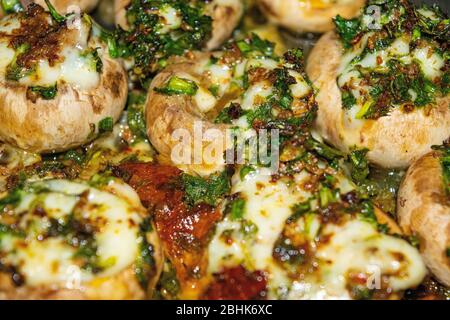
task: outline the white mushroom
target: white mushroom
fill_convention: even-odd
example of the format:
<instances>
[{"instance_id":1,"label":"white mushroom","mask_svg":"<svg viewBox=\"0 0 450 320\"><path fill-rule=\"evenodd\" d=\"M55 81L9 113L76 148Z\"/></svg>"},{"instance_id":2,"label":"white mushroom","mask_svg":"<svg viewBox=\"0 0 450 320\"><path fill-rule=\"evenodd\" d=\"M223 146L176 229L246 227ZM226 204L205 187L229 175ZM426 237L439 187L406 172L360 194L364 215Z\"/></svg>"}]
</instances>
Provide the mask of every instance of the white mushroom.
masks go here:
<instances>
[{"instance_id":1,"label":"white mushroom","mask_svg":"<svg viewBox=\"0 0 450 320\"><path fill-rule=\"evenodd\" d=\"M66 150L91 141L103 127L111 127L118 119L125 105L128 91L126 74L120 62L109 57L108 50L99 37L100 31L88 16L82 14L81 19L61 24L57 22L39 6L31 5L27 12L7 16L0 21L0 54L1 58L0 69L0 140L29 151L42 153Z\"/></svg>"},{"instance_id":2,"label":"white mushroom","mask_svg":"<svg viewBox=\"0 0 450 320\"><path fill-rule=\"evenodd\" d=\"M399 191L398 200L398 212L399 224L406 234L418 236L420 244L420 250L427 266L440 282L447 286L450 286L450 259L448 255L450 246L450 201L444 181L442 161L441 161L444 156L442 151L433 151L419 159L410 166Z\"/></svg>"}]
</instances>

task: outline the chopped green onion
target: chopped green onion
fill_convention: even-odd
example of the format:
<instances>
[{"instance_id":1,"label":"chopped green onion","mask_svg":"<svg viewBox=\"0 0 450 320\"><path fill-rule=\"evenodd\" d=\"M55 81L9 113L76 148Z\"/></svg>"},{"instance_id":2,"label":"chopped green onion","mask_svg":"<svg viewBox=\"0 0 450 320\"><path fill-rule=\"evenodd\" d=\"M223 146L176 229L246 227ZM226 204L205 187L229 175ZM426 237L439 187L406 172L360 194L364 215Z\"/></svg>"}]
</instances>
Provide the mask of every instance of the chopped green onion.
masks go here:
<instances>
[{"instance_id":1,"label":"chopped green onion","mask_svg":"<svg viewBox=\"0 0 450 320\"><path fill-rule=\"evenodd\" d=\"M44 100L50 100L54 99L57 93L57 86L56 84L52 86L36 86L30 87L30 90L35 93L39 94Z\"/></svg>"},{"instance_id":2,"label":"chopped green onion","mask_svg":"<svg viewBox=\"0 0 450 320\"><path fill-rule=\"evenodd\" d=\"M320 189L319 194L320 206L323 208L328 206L328 204L334 201L334 197L332 191L327 187L322 187L324 188Z\"/></svg>"},{"instance_id":3,"label":"chopped green onion","mask_svg":"<svg viewBox=\"0 0 450 320\"><path fill-rule=\"evenodd\" d=\"M345 90L346 91L342 91L342 105L344 109L350 109L356 104L356 100L352 92Z\"/></svg>"},{"instance_id":4,"label":"chopped green onion","mask_svg":"<svg viewBox=\"0 0 450 320\"><path fill-rule=\"evenodd\" d=\"M61 23L65 21L66 19L65 17L58 13L54 6L51 4L49 0L45 0L45 2L49 10L49 12L53 19L54 20L59 23Z\"/></svg>"},{"instance_id":5,"label":"chopped green onion","mask_svg":"<svg viewBox=\"0 0 450 320\"><path fill-rule=\"evenodd\" d=\"M240 40L242 41L238 41L237 44L238 47L242 53L246 53L251 51L252 49L251 45L246 42L245 40Z\"/></svg>"},{"instance_id":6,"label":"chopped green onion","mask_svg":"<svg viewBox=\"0 0 450 320\"><path fill-rule=\"evenodd\" d=\"M329 146L324 143L318 141L312 137L308 137L310 138L306 140L305 145L306 148L311 151L314 151L321 156L329 160L333 160L338 158L342 158L344 155L344 153L334 148Z\"/></svg>"},{"instance_id":7,"label":"chopped green onion","mask_svg":"<svg viewBox=\"0 0 450 320\"><path fill-rule=\"evenodd\" d=\"M371 100L367 100L355 116L356 119L363 119L364 117L368 112L373 102Z\"/></svg>"},{"instance_id":8,"label":"chopped green onion","mask_svg":"<svg viewBox=\"0 0 450 320\"><path fill-rule=\"evenodd\" d=\"M208 88L209 92L210 91L213 96L217 98L219 95L219 89L220 89L219 85L215 84L217 85L213 85Z\"/></svg>"},{"instance_id":9,"label":"chopped green onion","mask_svg":"<svg viewBox=\"0 0 450 320\"><path fill-rule=\"evenodd\" d=\"M413 41L417 40L421 38L421 32L419 28L417 27L413 29L412 38Z\"/></svg>"},{"instance_id":10,"label":"chopped green onion","mask_svg":"<svg viewBox=\"0 0 450 320\"><path fill-rule=\"evenodd\" d=\"M242 181L243 181L248 174L255 171L255 168L251 166L244 166L240 171L240 177Z\"/></svg>"},{"instance_id":11,"label":"chopped green onion","mask_svg":"<svg viewBox=\"0 0 450 320\"><path fill-rule=\"evenodd\" d=\"M292 215L287 219L287 223L289 224L294 222L296 221L305 214L310 211L311 211L311 206L310 201L304 201L306 202L295 204L292 208Z\"/></svg>"},{"instance_id":12,"label":"chopped green onion","mask_svg":"<svg viewBox=\"0 0 450 320\"><path fill-rule=\"evenodd\" d=\"M114 58L118 58L119 56L119 51L117 42L112 34L102 29L101 33L100 38L102 41L106 42L108 48L108 52L111 57Z\"/></svg>"},{"instance_id":13,"label":"chopped green onion","mask_svg":"<svg viewBox=\"0 0 450 320\"><path fill-rule=\"evenodd\" d=\"M9 80L13 81L17 81L24 77L30 70L18 65L17 62L17 58L21 55L25 53L30 49L30 45L26 43L22 43L19 47L16 48L14 57L13 59L7 67L6 70L6 79Z\"/></svg>"},{"instance_id":14,"label":"chopped green onion","mask_svg":"<svg viewBox=\"0 0 450 320\"><path fill-rule=\"evenodd\" d=\"M229 212L231 220L239 220L243 218L245 207L245 200L241 198L237 198L239 199L234 200L228 204L227 209L226 211Z\"/></svg>"},{"instance_id":15,"label":"chopped green onion","mask_svg":"<svg viewBox=\"0 0 450 320\"><path fill-rule=\"evenodd\" d=\"M191 96L195 95L198 89L197 85L194 81L182 78L176 76L172 76L164 88L154 88L157 92L168 95L187 95Z\"/></svg>"},{"instance_id":16,"label":"chopped green onion","mask_svg":"<svg viewBox=\"0 0 450 320\"><path fill-rule=\"evenodd\" d=\"M84 57L90 62L90 67L91 69L97 71L95 72L101 73L103 68L103 63L98 53L99 48L95 48L93 49L89 49L80 55Z\"/></svg>"},{"instance_id":17,"label":"chopped green onion","mask_svg":"<svg viewBox=\"0 0 450 320\"><path fill-rule=\"evenodd\" d=\"M358 150L355 150L351 152L350 157L349 157L352 165L352 169L351 174L352 177L356 182L361 183L366 179L370 172L368 161L366 157L367 153L370 150L366 149L362 149Z\"/></svg>"}]
</instances>

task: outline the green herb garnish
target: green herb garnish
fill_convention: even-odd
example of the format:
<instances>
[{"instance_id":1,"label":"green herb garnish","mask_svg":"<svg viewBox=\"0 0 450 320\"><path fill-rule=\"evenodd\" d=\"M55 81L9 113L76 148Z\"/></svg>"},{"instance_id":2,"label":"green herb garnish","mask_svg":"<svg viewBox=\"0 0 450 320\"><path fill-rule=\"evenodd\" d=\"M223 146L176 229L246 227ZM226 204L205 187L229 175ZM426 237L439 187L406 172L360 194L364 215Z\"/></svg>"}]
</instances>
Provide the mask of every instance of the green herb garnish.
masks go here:
<instances>
[{"instance_id":1,"label":"green herb garnish","mask_svg":"<svg viewBox=\"0 0 450 320\"><path fill-rule=\"evenodd\" d=\"M28 88L32 91L31 92L38 94L42 99L46 100L50 100L54 99L57 94L58 90L57 88L57 84L56 84L52 86L33 86Z\"/></svg>"},{"instance_id":2,"label":"green herb garnish","mask_svg":"<svg viewBox=\"0 0 450 320\"><path fill-rule=\"evenodd\" d=\"M114 123L114 121L112 117L106 117L100 121L98 125L100 133L111 132L113 131Z\"/></svg>"},{"instance_id":3,"label":"green herb garnish","mask_svg":"<svg viewBox=\"0 0 450 320\"><path fill-rule=\"evenodd\" d=\"M230 179L227 172L223 171L222 173L214 174L207 178L203 178L186 174L182 174L182 182L185 192L185 201L188 205L193 206L201 203L205 203L214 206L222 199L224 195L228 194L230 190Z\"/></svg>"},{"instance_id":4,"label":"green herb garnish","mask_svg":"<svg viewBox=\"0 0 450 320\"><path fill-rule=\"evenodd\" d=\"M232 220L239 220L243 218L244 214L246 201L245 200L241 198L237 198L232 200L227 204L225 212L229 215Z\"/></svg>"},{"instance_id":5,"label":"green herb garnish","mask_svg":"<svg viewBox=\"0 0 450 320\"><path fill-rule=\"evenodd\" d=\"M341 158L344 157L344 153L324 143L318 141L312 137L309 137L309 138L305 143L306 148L311 151L314 151L321 156L329 160L333 160L337 158Z\"/></svg>"},{"instance_id":6,"label":"green herb garnish","mask_svg":"<svg viewBox=\"0 0 450 320\"><path fill-rule=\"evenodd\" d=\"M352 43L352 41L355 37L361 30L360 26L360 22L358 18L352 19L344 19L339 15L334 18L334 22L336 26L336 30L339 35L340 36L345 47L347 48L351 47Z\"/></svg>"},{"instance_id":7,"label":"green herb garnish","mask_svg":"<svg viewBox=\"0 0 450 320\"><path fill-rule=\"evenodd\" d=\"M167 59L174 55L181 55L190 50L201 49L211 36L212 28L212 18L204 13L205 2L201 0L186 1L182 0L162 0L158 1L132 0L127 8L128 31L118 28L112 36L104 35L103 38L107 41L110 53L114 57L133 58L134 66L131 71L133 77L140 81L142 85L146 86L148 82L157 71L166 65ZM174 9L181 20L179 25L166 29L164 12L169 9Z\"/></svg>"},{"instance_id":8,"label":"green herb garnish","mask_svg":"<svg viewBox=\"0 0 450 320\"><path fill-rule=\"evenodd\" d=\"M58 13L54 6L53 6L49 0L45 0L45 2L49 10L49 12L53 20L54 20L58 23L61 23L65 21L66 19L65 17Z\"/></svg>"},{"instance_id":9,"label":"green herb garnish","mask_svg":"<svg viewBox=\"0 0 450 320\"><path fill-rule=\"evenodd\" d=\"M154 91L167 95L187 95L191 96L195 95L198 89L198 85L194 81L187 79L181 78L176 76L172 76L163 88L155 88Z\"/></svg>"},{"instance_id":10,"label":"green herb garnish","mask_svg":"<svg viewBox=\"0 0 450 320\"><path fill-rule=\"evenodd\" d=\"M128 98L127 109L127 122L129 127L131 131L136 137L139 141L147 139L147 134L145 118L144 111L144 106L146 98L146 94L137 94L131 93Z\"/></svg>"},{"instance_id":11,"label":"green herb garnish","mask_svg":"<svg viewBox=\"0 0 450 320\"><path fill-rule=\"evenodd\" d=\"M349 157L351 164L352 168L351 175L353 179L357 182L361 183L362 182L366 179L370 172L369 169L369 164L367 159L366 156L369 150L367 149L362 149L360 150L355 150L351 152Z\"/></svg>"}]
</instances>

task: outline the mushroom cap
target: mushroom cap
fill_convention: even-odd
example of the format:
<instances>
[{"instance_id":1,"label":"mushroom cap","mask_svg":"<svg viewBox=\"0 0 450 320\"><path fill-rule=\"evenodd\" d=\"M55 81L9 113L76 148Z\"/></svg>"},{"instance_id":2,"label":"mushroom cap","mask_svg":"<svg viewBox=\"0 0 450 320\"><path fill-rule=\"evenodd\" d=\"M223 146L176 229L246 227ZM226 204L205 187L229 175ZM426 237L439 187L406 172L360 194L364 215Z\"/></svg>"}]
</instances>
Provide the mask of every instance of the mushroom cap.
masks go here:
<instances>
[{"instance_id":1,"label":"mushroom cap","mask_svg":"<svg viewBox=\"0 0 450 320\"><path fill-rule=\"evenodd\" d=\"M32 99L28 95L29 83L7 80L5 76L5 65L1 71L0 84L0 121L2 125L0 129L0 140L29 151L39 153L46 153L63 151L91 141L99 130L98 125L101 120L111 117L115 123L124 109L126 102L128 89L127 84L127 75L121 63L109 57L107 47L95 36L90 36L86 46L89 50L97 49L97 53L102 63L101 71L89 71L98 73L98 80L93 84L88 85L84 84L85 80L82 76L73 76L77 80L74 84L58 78L56 96L48 100L42 98ZM61 38L63 43L61 50L68 48L76 48L78 44L73 35L76 31L65 29ZM76 66L70 73L77 73ZM4 45L0 50L8 50ZM31 77L31 86L34 81ZM71 59L64 56L63 59Z\"/></svg>"},{"instance_id":2,"label":"mushroom cap","mask_svg":"<svg viewBox=\"0 0 450 320\"><path fill-rule=\"evenodd\" d=\"M420 251L427 266L440 282L447 286L450 286L450 267L449 258L446 253L450 244L450 201L445 189L439 151L433 151L420 158L410 166L400 188L398 196L398 217L400 226L406 234L413 234L418 236L420 243Z\"/></svg>"},{"instance_id":3,"label":"mushroom cap","mask_svg":"<svg viewBox=\"0 0 450 320\"><path fill-rule=\"evenodd\" d=\"M333 4L325 3L320 0L309 0L305 1L291 0L257 0L260 8L270 21L297 33L306 32L322 33L332 30L334 26L332 19L336 16L339 15L345 18L352 18L358 15L365 2L364 0L345 1L333 1Z\"/></svg>"},{"instance_id":4,"label":"mushroom cap","mask_svg":"<svg viewBox=\"0 0 450 320\"><path fill-rule=\"evenodd\" d=\"M405 168L414 160L430 151L432 145L439 145L450 136L450 96L438 98L435 105L418 108L408 113L403 112L397 108L388 115L374 120L363 120L363 124L355 124L355 119L349 119L342 107L341 92L336 82L338 69L341 61L343 49L335 32L329 32L322 36L310 54L306 69L308 75L318 90L316 100L319 106L317 119L315 125L317 129L326 140L343 151L348 152L354 147L370 149L367 155L369 161L383 167Z\"/></svg>"}]
</instances>

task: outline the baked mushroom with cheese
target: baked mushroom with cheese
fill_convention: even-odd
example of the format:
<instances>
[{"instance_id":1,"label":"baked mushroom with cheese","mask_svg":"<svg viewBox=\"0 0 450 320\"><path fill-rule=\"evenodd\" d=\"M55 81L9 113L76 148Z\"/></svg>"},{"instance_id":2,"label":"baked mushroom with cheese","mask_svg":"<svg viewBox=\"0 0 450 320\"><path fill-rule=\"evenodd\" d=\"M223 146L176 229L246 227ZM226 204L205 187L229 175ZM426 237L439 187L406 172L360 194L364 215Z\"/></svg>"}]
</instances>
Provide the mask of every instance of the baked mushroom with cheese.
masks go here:
<instances>
[{"instance_id":1,"label":"baked mushroom with cheese","mask_svg":"<svg viewBox=\"0 0 450 320\"><path fill-rule=\"evenodd\" d=\"M115 0L115 5L116 23L123 28L130 28L129 17L129 12L135 10L137 6L141 6L140 9L144 11L146 15L155 15L159 17L158 22L162 30L166 31L179 29L188 30L191 28L187 25L182 25L187 23L187 19L189 8L198 8L202 14L209 16L212 21L212 33L211 37L206 44L206 49L214 49L220 46L231 34L238 24L242 16L244 9L243 1L239 0L224 1L216 0L204 2L196 0L186 1L164 1L156 7L154 5L150 6L145 4L145 1L137 0Z\"/></svg>"},{"instance_id":2,"label":"baked mushroom with cheese","mask_svg":"<svg viewBox=\"0 0 450 320\"><path fill-rule=\"evenodd\" d=\"M46 153L66 150L88 142L95 138L99 131L112 127L119 117L125 105L127 96L127 76L120 62L111 58L105 45L100 39L102 32L90 18L84 13L79 20L71 16L62 16L50 5L50 12L46 12L39 5L31 4L25 12L10 15L0 20L0 53L2 57L0 67L0 140L29 151L41 153Z\"/></svg>"},{"instance_id":3,"label":"baked mushroom with cheese","mask_svg":"<svg viewBox=\"0 0 450 320\"><path fill-rule=\"evenodd\" d=\"M225 152L232 145L230 126L232 118L247 113L251 122L261 116L259 111L252 110L254 102L275 94L281 95L286 90L292 90L294 97L298 99L295 112L300 114L309 111L313 106L308 104L313 94L303 76L289 64L275 55L271 43L255 35L229 44L224 50L210 53L202 52L195 52L169 60L168 67L162 70L152 81L147 98L146 107L147 132L150 140L160 154L173 162L187 164L186 169L203 175L222 170L225 164ZM274 89L272 82L285 62L287 66L282 72L292 83L285 88ZM198 133L202 142L197 150L194 140L199 138Z\"/></svg>"},{"instance_id":4,"label":"baked mushroom with cheese","mask_svg":"<svg viewBox=\"0 0 450 320\"><path fill-rule=\"evenodd\" d=\"M319 111L316 126L320 134L328 141L343 151L348 152L355 148L367 148L369 161L383 167L405 168L414 160L430 151L432 145L439 145L450 136L450 97L448 91L449 81L448 34L450 26L448 18L436 7L425 7L417 8L407 1L392 0L378 5L380 13L380 20L375 19L368 11L357 19L346 20L338 16L335 20L336 31L325 34L319 41L312 51L307 66L307 72L314 84L318 89L317 101L319 105ZM377 5L375 0L367 5Z\"/></svg>"},{"instance_id":5,"label":"baked mushroom with cheese","mask_svg":"<svg viewBox=\"0 0 450 320\"><path fill-rule=\"evenodd\" d=\"M447 145L431 152L419 159L410 166L399 191L398 202L398 217L401 228L408 234L417 236L420 243L420 249L425 262L430 270L440 282L447 286L450 286L450 167L450 150Z\"/></svg>"},{"instance_id":6,"label":"baked mushroom with cheese","mask_svg":"<svg viewBox=\"0 0 450 320\"><path fill-rule=\"evenodd\" d=\"M298 33L307 32L321 33L329 31L333 29L333 23L332 19L337 15L350 19L358 15L366 0L256 0L263 12L269 19L273 23L280 25L290 30Z\"/></svg>"},{"instance_id":7,"label":"baked mushroom with cheese","mask_svg":"<svg viewBox=\"0 0 450 320\"><path fill-rule=\"evenodd\" d=\"M88 182L61 180L51 180L23 183L0 198L0 299L141 299L150 297L157 281L162 267L162 257L158 238L153 229L152 222L134 190L129 186L119 180L102 176Z\"/></svg>"},{"instance_id":8,"label":"baked mushroom with cheese","mask_svg":"<svg viewBox=\"0 0 450 320\"><path fill-rule=\"evenodd\" d=\"M183 1L179 0L151 2L140 0L116 0L115 4L116 16L116 22L122 30L116 31L116 38L119 43L118 54L125 58L132 58L131 69L133 80L145 81L152 77L156 71L165 66L167 58L173 55L182 55L186 50L214 49L220 46L225 40L229 38L240 21L245 6L241 0L219 1L203 1L199 0Z\"/></svg>"},{"instance_id":9,"label":"baked mushroom with cheese","mask_svg":"<svg viewBox=\"0 0 450 320\"><path fill-rule=\"evenodd\" d=\"M182 284L179 298L237 299L336 299L401 298L403 290L417 286L426 274L426 268L417 249L404 240L388 233L399 233L394 222L374 207L371 201L359 196L356 186L347 178L339 163L344 154L326 144L311 131L317 108L313 90L303 69L303 52L298 49L289 50L283 57L276 56L270 43L255 36L229 44L225 51L192 54L169 62L169 66L154 78L145 104L149 139L159 152L194 177L184 174L180 183L185 196L181 198L192 208L199 210L201 204L212 203L221 210L221 218L214 221L211 239L204 248L207 264L183 256L183 261L195 262L184 266L196 271L185 288ZM173 229L165 228L163 244L172 242L181 247L184 233L179 231L184 226L171 220L166 222ZM213 169L220 172L208 176L208 162L203 158L195 158L195 143L205 156L210 156L211 145L218 142L218 162L213 162ZM193 153L184 166L174 162L181 140L188 138L184 142ZM157 220L173 214L179 206L171 204L156 209ZM171 195L170 185L176 184L173 179L165 178L157 192ZM256 136L259 153L255 159L251 141ZM176 273L182 283L187 279L175 262ZM233 144L222 143L228 134L234 134ZM203 136L199 136L196 123L203 124ZM242 158L225 158L225 154L238 155L241 149ZM141 178L158 175L154 173L142 173ZM229 178L229 166L234 167L234 174ZM177 261L177 256L168 255L170 261ZM224 194L220 193L227 185L230 190Z\"/></svg>"}]
</instances>

